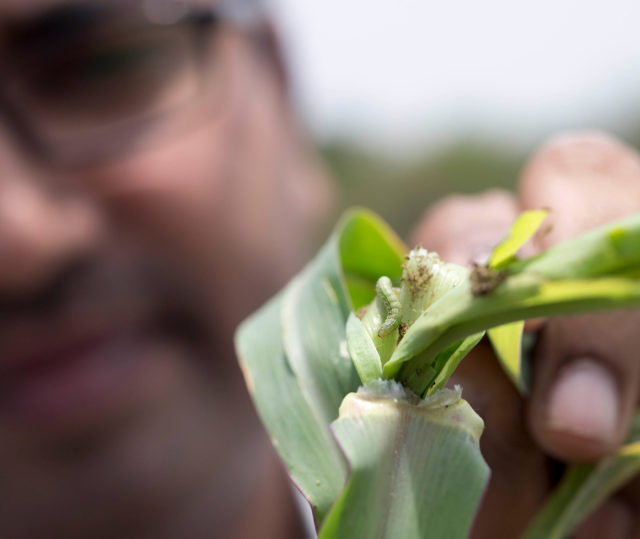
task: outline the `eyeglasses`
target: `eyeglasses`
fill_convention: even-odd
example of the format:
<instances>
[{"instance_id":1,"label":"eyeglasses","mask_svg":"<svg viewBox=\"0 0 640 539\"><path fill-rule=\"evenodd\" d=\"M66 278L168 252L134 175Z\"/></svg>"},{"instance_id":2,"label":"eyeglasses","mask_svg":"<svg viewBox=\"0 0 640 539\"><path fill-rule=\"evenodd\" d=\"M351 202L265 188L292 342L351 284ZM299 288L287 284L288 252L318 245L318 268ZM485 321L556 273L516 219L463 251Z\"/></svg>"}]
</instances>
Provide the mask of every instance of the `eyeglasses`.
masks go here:
<instances>
[{"instance_id":1,"label":"eyeglasses","mask_svg":"<svg viewBox=\"0 0 640 539\"><path fill-rule=\"evenodd\" d=\"M222 75L214 62L209 61L211 34L226 20L246 26L254 14L239 0L217 3L215 8L192 7L184 2L162 0L148 1L112 1L67 3L31 21L14 24L8 31L0 57L0 112L24 144L40 158L63 164L79 164L108 158L133 147L153 133L172 125L171 132L189 123L187 111L205 100L211 106L220 106L223 90Z\"/></svg>"}]
</instances>

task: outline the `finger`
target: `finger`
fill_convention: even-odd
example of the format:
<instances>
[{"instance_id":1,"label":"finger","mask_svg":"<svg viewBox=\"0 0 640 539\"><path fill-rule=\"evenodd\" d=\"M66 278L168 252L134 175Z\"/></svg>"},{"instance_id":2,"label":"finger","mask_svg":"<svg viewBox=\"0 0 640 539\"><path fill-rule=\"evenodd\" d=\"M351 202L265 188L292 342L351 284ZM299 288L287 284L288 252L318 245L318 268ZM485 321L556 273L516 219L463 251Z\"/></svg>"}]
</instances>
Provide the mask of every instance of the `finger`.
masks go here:
<instances>
[{"instance_id":1,"label":"finger","mask_svg":"<svg viewBox=\"0 0 640 539\"><path fill-rule=\"evenodd\" d=\"M606 501L589 516L577 529L573 537L576 539L630 539L633 530L634 520L631 509L627 503L617 498L613 498Z\"/></svg>"},{"instance_id":2,"label":"finger","mask_svg":"<svg viewBox=\"0 0 640 539\"><path fill-rule=\"evenodd\" d=\"M628 535L629 538L640 539L640 474L637 474L634 478L621 488L616 494L616 498L623 502L632 518L632 526L633 532Z\"/></svg>"},{"instance_id":3,"label":"finger","mask_svg":"<svg viewBox=\"0 0 640 539\"><path fill-rule=\"evenodd\" d=\"M471 533L473 539L493 539L497 537L521 537L526 525L533 517L547 495L551 482L551 473L548 460L539 450L526 430L524 403L511 382L505 375L495 358L489 345L483 342L466 357L452 377L452 383L460 384L463 389L463 396L485 421L486 428L480 440L481 451L491 470L490 481Z\"/></svg>"},{"instance_id":4,"label":"finger","mask_svg":"<svg viewBox=\"0 0 640 539\"><path fill-rule=\"evenodd\" d=\"M479 195L456 195L445 198L429 209L412 235L413 242L438 253L443 260L469 266L472 262L485 263L493 249L502 238L518 214L518 206L514 196L506 191L492 190Z\"/></svg>"},{"instance_id":5,"label":"finger","mask_svg":"<svg viewBox=\"0 0 640 539\"><path fill-rule=\"evenodd\" d=\"M607 537L631 539L640 539L640 474L633 478L600 507L595 510L578 529L575 535L576 539L585 539Z\"/></svg>"},{"instance_id":6,"label":"finger","mask_svg":"<svg viewBox=\"0 0 640 539\"><path fill-rule=\"evenodd\" d=\"M623 311L614 313L568 317L549 320L545 327L534 355L534 380L529 416L533 434L543 448L556 457L567 460L589 460L598 458L611 451L620 443L627 429L637 398L640 375L637 349L640 342L640 315L638 311ZM580 233L585 230L640 209L640 159L634 151L612 138L596 134L564 136L542 148L527 167L521 183L521 204L525 208L551 207L551 233L536 238L538 246L542 248Z\"/></svg>"},{"instance_id":7,"label":"finger","mask_svg":"<svg viewBox=\"0 0 640 539\"><path fill-rule=\"evenodd\" d=\"M525 209L550 208L549 228L545 227L536 238L538 246L544 248L577 235L591 228L636 212L640 209L640 159L635 151L612 137L598 133L564 135L553 140L539 150L526 167L519 186L520 202Z\"/></svg>"}]
</instances>

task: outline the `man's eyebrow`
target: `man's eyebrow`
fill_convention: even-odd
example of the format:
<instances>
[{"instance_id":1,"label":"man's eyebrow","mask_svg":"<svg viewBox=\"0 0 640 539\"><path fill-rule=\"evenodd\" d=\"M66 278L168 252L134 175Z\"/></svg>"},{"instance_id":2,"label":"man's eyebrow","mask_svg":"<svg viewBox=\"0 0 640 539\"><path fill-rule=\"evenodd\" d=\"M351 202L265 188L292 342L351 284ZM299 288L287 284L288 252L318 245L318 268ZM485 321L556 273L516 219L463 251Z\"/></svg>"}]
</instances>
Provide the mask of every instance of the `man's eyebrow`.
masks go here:
<instances>
[{"instance_id":1,"label":"man's eyebrow","mask_svg":"<svg viewBox=\"0 0 640 539\"><path fill-rule=\"evenodd\" d=\"M5 24L2 33L4 46L15 50L39 52L47 50L51 45L65 41L71 42L78 37L92 30L98 23L103 21L110 11L106 3L83 3L78 2L58 5L29 17Z\"/></svg>"},{"instance_id":2,"label":"man's eyebrow","mask_svg":"<svg viewBox=\"0 0 640 539\"><path fill-rule=\"evenodd\" d=\"M50 11L62 6L70 4L74 2L78 2L81 0L2 0L0 3L0 19L7 20L12 22L36 17L40 14Z\"/></svg>"}]
</instances>

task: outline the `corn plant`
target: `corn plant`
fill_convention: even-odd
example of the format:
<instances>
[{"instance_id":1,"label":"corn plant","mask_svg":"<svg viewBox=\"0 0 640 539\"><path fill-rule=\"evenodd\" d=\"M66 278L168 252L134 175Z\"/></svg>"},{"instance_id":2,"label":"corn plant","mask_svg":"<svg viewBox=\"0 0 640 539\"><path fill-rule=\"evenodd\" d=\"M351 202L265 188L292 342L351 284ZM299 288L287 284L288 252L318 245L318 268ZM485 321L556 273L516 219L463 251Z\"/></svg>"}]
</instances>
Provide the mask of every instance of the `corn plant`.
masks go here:
<instances>
[{"instance_id":1,"label":"corn plant","mask_svg":"<svg viewBox=\"0 0 640 539\"><path fill-rule=\"evenodd\" d=\"M640 214L595 230L523 260L516 254L543 222L546 211L531 211L521 215L486 264L469 269L442 261L437 254L419 248L409 251L381 219L362 209L347 212L315 259L274 298L240 326L235 340L246 382L263 421L295 484L312 506L319 539L388 538L466 538L490 476L478 446L484 423L462 397L462 388L446 386L458 363L487 334L503 367L521 391L526 392L528 367L521 351L524 319L606 309L640 307ZM526 534L529 539L565 537L605 498L640 469L640 418L630 431L628 442L613 456L593 466L572 466Z\"/></svg>"}]
</instances>

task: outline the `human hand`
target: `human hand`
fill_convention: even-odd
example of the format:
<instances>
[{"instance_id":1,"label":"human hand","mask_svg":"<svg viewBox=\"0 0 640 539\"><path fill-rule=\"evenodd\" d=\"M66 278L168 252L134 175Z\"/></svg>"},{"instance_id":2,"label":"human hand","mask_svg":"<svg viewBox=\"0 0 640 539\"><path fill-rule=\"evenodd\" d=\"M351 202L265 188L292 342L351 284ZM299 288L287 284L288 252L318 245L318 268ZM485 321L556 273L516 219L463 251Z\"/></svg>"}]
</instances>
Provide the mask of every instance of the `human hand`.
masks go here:
<instances>
[{"instance_id":1,"label":"human hand","mask_svg":"<svg viewBox=\"0 0 640 539\"><path fill-rule=\"evenodd\" d=\"M614 451L622 443L639 400L640 364L637 351L640 346L640 312L627 310L604 314L588 314L538 321L529 328L540 331L533 355L533 376L530 396L524 402L501 369L489 345L483 342L463 362L451 381L462 384L465 397L485 420L486 429L481 441L482 451L492 471L491 481L473 530L473 538L519 537L553 488L564 462L594 461ZM431 207L416 230L412 241L439 253L443 259L459 263L483 262L519 213L526 209L550 208L551 229L536 236L529 254L609 221L640 211L640 157L634 150L601 133L561 136L541 148L530 160L522 176L517 194L494 190L478 196L452 196ZM577 539L640 537L640 479L636 479L604 503L576 532Z\"/></svg>"}]
</instances>

